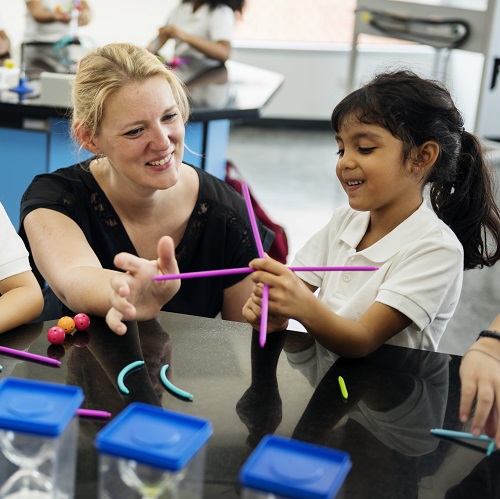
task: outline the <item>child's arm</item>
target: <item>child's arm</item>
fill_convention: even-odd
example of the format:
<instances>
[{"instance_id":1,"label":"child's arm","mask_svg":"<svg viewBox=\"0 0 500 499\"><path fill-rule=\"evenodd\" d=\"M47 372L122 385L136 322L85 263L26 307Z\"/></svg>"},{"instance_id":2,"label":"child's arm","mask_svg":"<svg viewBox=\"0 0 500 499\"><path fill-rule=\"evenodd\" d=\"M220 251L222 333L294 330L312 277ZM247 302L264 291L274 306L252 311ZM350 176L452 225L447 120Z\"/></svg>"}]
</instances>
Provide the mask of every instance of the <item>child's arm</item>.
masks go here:
<instances>
[{"instance_id":1,"label":"child's arm","mask_svg":"<svg viewBox=\"0 0 500 499\"><path fill-rule=\"evenodd\" d=\"M167 40L173 38L187 43L197 50L201 52L208 57L219 61L223 63L229 58L232 47L230 41L224 40L219 40L213 41L187 32L172 24L168 24L160 29L160 36L162 39L166 38Z\"/></svg>"},{"instance_id":2,"label":"child's arm","mask_svg":"<svg viewBox=\"0 0 500 499\"><path fill-rule=\"evenodd\" d=\"M306 283L283 265L271 259L256 259L249 264L258 270L251 275L254 282L269 286L269 317L292 318L300 322L315 339L326 348L343 357L362 357L372 352L411 323L410 319L392 307L376 302L357 320L351 320L337 315L316 297ZM256 285L251 299L254 305L245 305L245 316L248 321L251 314L259 315L263 287ZM276 330L271 322L269 332ZM257 322L251 324L256 327Z\"/></svg>"},{"instance_id":3,"label":"child's arm","mask_svg":"<svg viewBox=\"0 0 500 499\"><path fill-rule=\"evenodd\" d=\"M460 368L460 376L462 385L460 407L459 412L461 421L466 422L470 415L474 399L476 399L476 405L471 432L479 436L483 430L490 436L495 438L497 447L500 447L500 340L495 338L481 337L473 344L464 355ZM500 315L498 315L488 329L495 331L500 331Z\"/></svg>"},{"instance_id":4,"label":"child's arm","mask_svg":"<svg viewBox=\"0 0 500 499\"><path fill-rule=\"evenodd\" d=\"M43 6L39 0L33 0L26 3L26 6L34 20L40 23L45 23L58 22L69 23L71 20L71 16L69 13L58 10L52 10L48 8Z\"/></svg>"},{"instance_id":5,"label":"child's arm","mask_svg":"<svg viewBox=\"0 0 500 499\"><path fill-rule=\"evenodd\" d=\"M43 296L39 285L32 271L28 271L0 280L0 334L16 327L27 323L37 318L41 313L43 309Z\"/></svg>"}]
</instances>

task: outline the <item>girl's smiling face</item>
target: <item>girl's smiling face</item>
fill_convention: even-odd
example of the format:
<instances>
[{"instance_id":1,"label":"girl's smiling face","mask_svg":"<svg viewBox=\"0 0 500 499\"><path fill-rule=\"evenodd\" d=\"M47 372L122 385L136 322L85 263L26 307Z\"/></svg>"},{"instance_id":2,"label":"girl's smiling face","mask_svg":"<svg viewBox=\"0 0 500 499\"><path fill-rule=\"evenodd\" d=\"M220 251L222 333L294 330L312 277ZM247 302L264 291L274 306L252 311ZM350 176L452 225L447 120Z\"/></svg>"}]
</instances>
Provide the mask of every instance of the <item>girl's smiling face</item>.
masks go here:
<instances>
[{"instance_id":1,"label":"girl's smiling face","mask_svg":"<svg viewBox=\"0 0 500 499\"><path fill-rule=\"evenodd\" d=\"M348 197L350 206L355 210L385 213L406 213L410 208L417 209L422 200L422 175L415 175L415 164L410 160L403 160L403 143L386 129L377 125L365 124L353 117L345 122L336 136L339 152L336 170L337 175Z\"/></svg>"},{"instance_id":2,"label":"girl's smiling face","mask_svg":"<svg viewBox=\"0 0 500 499\"><path fill-rule=\"evenodd\" d=\"M135 185L153 189L165 189L177 184L183 156L185 128L168 81L159 76L150 78L143 82L127 84L111 95L106 102L99 134L92 142L95 146L95 153L104 154L115 172L122 180Z\"/></svg>"}]
</instances>

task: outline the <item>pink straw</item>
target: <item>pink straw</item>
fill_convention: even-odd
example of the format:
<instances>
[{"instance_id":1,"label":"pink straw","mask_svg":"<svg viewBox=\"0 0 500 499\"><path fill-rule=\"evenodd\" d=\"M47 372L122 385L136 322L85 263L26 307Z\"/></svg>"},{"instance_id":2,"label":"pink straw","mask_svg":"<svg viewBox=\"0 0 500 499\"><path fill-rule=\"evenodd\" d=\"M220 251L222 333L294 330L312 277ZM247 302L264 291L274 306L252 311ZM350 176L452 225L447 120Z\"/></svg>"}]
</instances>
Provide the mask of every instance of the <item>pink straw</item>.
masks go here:
<instances>
[{"instance_id":1,"label":"pink straw","mask_svg":"<svg viewBox=\"0 0 500 499\"><path fill-rule=\"evenodd\" d=\"M45 363L57 366L61 365L60 361L55 359L35 354L23 351L2 346L0 346L0 353L3 353L14 356Z\"/></svg>"},{"instance_id":2,"label":"pink straw","mask_svg":"<svg viewBox=\"0 0 500 499\"><path fill-rule=\"evenodd\" d=\"M81 417L85 417L104 418L109 418L111 417L111 413L106 411L99 410L85 409L79 408L81 409L77 409L76 414Z\"/></svg>"},{"instance_id":3,"label":"pink straw","mask_svg":"<svg viewBox=\"0 0 500 499\"><path fill-rule=\"evenodd\" d=\"M257 223L251 202L251 198L247 184L243 182L242 185L243 194L245 199L246 206L258 252L260 258L265 258L265 254L258 229ZM261 348L265 345L267 333L269 289L267 285L263 286L262 305L262 309L260 325L259 341Z\"/></svg>"},{"instance_id":4,"label":"pink straw","mask_svg":"<svg viewBox=\"0 0 500 499\"><path fill-rule=\"evenodd\" d=\"M181 279L216 277L239 274L248 274L253 272L256 270L251 267L241 267L239 268L221 269L217 270L201 271L173 274L167 274L153 277L153 280L162 281ZM287 268L293 272L308 271L326 271L374 271L379 269L378 267L370 266L306 266L300 267L292 266Z\"/></svg>"}]
</instances>

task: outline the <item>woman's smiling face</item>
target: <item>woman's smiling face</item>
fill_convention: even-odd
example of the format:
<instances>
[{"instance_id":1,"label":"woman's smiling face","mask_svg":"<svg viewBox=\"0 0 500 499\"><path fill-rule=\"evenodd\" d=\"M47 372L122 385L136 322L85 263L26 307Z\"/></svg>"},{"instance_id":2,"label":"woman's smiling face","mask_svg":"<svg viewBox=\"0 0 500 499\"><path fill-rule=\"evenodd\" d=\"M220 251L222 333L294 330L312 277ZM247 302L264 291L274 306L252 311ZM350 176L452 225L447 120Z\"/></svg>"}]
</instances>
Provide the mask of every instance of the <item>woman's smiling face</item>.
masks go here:
<instances>
[{"instance_id":1,"label":"woman's smiling face","mask_svg":"<svg viewBox=\"0 0 500 499\"><path fill-rule=\"evenodd\" d=\"M98 136L93 141L99 154L104 154L118 175L128 182L155 189L165 189L177 184L184 151L185 127L168 81L159 75L138 83L129 83L110 95L106 102L103 117Z\"/></svg>"}]
</instances>

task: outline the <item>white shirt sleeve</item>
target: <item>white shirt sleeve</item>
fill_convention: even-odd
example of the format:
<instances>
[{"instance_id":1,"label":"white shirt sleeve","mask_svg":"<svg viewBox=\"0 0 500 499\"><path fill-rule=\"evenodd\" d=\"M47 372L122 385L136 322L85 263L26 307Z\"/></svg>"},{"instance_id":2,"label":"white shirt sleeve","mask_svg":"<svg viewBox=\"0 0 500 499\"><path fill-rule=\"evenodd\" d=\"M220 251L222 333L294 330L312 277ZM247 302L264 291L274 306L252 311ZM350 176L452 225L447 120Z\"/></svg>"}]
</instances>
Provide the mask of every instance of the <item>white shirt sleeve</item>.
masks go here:
<instances>
[{"instance_id":1,"label":"white shirt sleeve","mask_svg":"<svg viewBox=\"0 0 500 499\"><path fill-rule=\"evenodd\" d=\"M0 204L0 280L31 270L28 256L28 252L22 240L17 233L2 204Z\"/></svg>"},{"instance_id":2,"label":"white shirt sleeve","mask_svg":"<svg viewBox=\"0 0 500 499\"><path fill-rule=\"evenodd\" d=\"M214 41L218 41L222 40L231 42L233 39L235 19L233 11L228 7L223 5L214 9L209 20L209 26L210 40Z\"/></svg>"}]
</instances>

